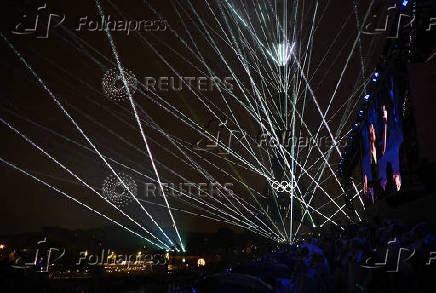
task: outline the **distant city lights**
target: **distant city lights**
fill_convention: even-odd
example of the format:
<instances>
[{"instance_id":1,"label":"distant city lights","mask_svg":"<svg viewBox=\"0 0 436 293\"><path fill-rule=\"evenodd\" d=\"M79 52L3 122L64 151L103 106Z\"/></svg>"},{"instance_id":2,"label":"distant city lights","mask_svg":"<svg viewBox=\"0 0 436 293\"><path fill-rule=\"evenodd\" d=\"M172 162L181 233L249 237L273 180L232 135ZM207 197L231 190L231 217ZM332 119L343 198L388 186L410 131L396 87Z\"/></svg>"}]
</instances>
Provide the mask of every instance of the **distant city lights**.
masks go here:
<instances>
[{"instance_id":1,"label":"distant city lights","mask_svg":"<svg viewBox=\"0 0 436 293\"><path fill-rule=\"evenodd\" d=\"M198 267L203 266L205 266L206 262L205 262L204 258L199 258L197 262Z\"/></svg>"}]
</instances>

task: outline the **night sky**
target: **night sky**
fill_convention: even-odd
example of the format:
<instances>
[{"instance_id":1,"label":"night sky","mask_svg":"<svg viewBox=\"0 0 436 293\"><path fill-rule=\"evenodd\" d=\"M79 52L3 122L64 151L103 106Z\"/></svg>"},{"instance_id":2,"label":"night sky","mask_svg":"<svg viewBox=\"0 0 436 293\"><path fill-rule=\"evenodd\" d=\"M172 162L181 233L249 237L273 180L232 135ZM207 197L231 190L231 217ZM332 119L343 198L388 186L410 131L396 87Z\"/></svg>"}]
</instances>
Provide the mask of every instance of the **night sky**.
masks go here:
<instances>
[{"instance_id":1,"label":"night sky","mask_svg":"<svg viewBox=\"0 0 436 293\"><path fill-rule=\"evenodd\" d=\"M103 94L101 80L106 71L113 68L114 57L105 32L76 31L81 17L101 19L94 1L27 1L6 0L1 11L1 32L25 58L103 154L126 164L154 178L153 170L129 103L112 101ZM99 189L110 172L97 155L71 142L88 146L86 141L6 43L2 38L0 45L0 71L1 75L0 117L22 132L95 188ZM0 163L1 193L0 216L0 234L37 231L46 226L86 229L112 225L104 219L76 205L53 191L6 165ZM322 109L326 109L348 57L356 35L356 21L351 1L330 0L319 3L313 47L308 75ZM123 19L120 12L129 20L157 19L156 11L190 46L194 44L185 31L187 27L206 63L219 78L230 75L212 46L201 37L201 22L208 24L209 29L219 34L220 29L213 20L209 8L204 1L182 1L162 0L148 1L132 0L130 1L101 1L104 13L115 19ZM127 37L126 32L113 32L112 36L123 66L135 74L141 82L145 77L176 76L168 64L182 76L199 76L198 68L205 72L205 68L169 29L158 32L143 32L144 41L133 33ZM126 220L94 194L3 124L0 127L0 156L95 208L126 224ZM328 116L330 128L335 132L341 121L342 112L332 115L348 101L356 86L362 85L361 68L361 54L366 67L365 78L372 72L379 58L384 36L362 35L361 44L356 47ZM163 164L157 165L161 178L178 184L181 180L162 165L167 166L192 182L206 182L202 176L170 154L182 155L163 135L148 125L144 126L154 158ZM134 94L135 101L147 114L141 113L141 118L159 125L165 132L181 141L195 144L200 136L157 104L153 95ZM65 20L60 26L51 28L48 38L37 38L38 33L26 35L16 35L11 32L25 13L34 17L36 9L45 3L52 14L65 15ZM159 91L162 98L204 128L214 118L191 92L185 89L181 91ZM301 7L295 40L298 44L297 55L304 56L312 21L315 1L304 1L305 8ZM195 216L174 212L178 228L184 231L214 231L226 225ZM234 71L249 89L249 82L234 53L224 41L215 35L217 47ZM242 127L255 136L260 128L233 99L229 104ZM261 193L267 182L248 170L239 167L239 176L250 186ZM315 132L321 120L312 102L308 99L304 114L311 131ZM165 208L154 205L146 205L160 224L170 230L172 224ZM235 181L204 162L201 165L222 183ZM216 91L203 94L219 108L230 113ZM116 166L117 171L130 174L138 185L138 194L143 193L147 180ZM227 172L233 171L224 160L207 153L206 157ZM232 189L234 193L253 203L245 188L236 183ZM358 14L361 22L371 1L358 1ZM143 223L150 225L138 208L129 207L128 211ZM324 185L330 194L339 196L337 185L330 180ZM170 206L190 209L186 204L170 199ZM207 1L214 12L220 6L213 1ZM321 197L313 202L315 206L329 201ZM350 118L343 128L349 129L355 118ZM260 33L260 23L253 20L253 27ZM340 162L335 154L330 160L331 165ZM336 208L331 204L324 210L332 213ZM159 204L164 204L163 199L152 199ZM384 9L380 6L374 6L374 11ZM191 11L193 6L201 18ZM230 1L238 7L240 1ZM131 146L117 137L122 136ZM69 141L54 133L66 136Z\"/></svg>"}]
</instances>

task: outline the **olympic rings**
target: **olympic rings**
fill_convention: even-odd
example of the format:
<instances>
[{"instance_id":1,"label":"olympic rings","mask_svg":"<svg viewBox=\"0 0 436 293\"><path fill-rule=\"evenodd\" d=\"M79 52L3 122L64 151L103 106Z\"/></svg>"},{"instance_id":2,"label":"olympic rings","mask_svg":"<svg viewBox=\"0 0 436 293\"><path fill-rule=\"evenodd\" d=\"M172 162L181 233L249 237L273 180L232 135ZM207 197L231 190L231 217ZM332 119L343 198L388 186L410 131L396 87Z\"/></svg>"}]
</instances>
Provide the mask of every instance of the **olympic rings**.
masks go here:
<instances>
[{"instance_id":1,"label":"olympic rings","mask_svg":"<svg viewBox=\"0 0 436 293\"><path fill-rule=\"evenodd\" d=\"M290 182L284 181L272 181L271 186L276 192L291 192L292 188L292 184Z\"/></svg>"}]
</instances>

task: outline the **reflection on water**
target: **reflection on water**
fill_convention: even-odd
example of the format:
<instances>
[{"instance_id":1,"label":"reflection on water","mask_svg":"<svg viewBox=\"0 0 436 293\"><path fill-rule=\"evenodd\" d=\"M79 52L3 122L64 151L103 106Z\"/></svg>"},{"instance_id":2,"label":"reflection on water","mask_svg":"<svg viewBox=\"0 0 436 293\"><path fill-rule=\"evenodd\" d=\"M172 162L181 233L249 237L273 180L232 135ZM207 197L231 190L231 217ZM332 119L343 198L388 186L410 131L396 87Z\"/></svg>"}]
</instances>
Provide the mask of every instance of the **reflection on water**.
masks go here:
<instances>
[{"instance_id":1,"label":"reflection on water","mask_svg":"<svg viewBox=\"0 0 436 293\"><path fill-rule=\"evenodd\" d=\"M191 287L195 278L187 276L160 275L154 276L133 276L111 277L104 276L91 278L54 280L50 280L47 274L41 274L35 273L29 274L24 272L19 274L12 274L4 273L0 278L0 292L25 292L62 293L66 292L77 293L143 293L158 293L163 292L168 293L175 292L179 293L188 292L192 292Z\"/></svg>"}]
</instances>

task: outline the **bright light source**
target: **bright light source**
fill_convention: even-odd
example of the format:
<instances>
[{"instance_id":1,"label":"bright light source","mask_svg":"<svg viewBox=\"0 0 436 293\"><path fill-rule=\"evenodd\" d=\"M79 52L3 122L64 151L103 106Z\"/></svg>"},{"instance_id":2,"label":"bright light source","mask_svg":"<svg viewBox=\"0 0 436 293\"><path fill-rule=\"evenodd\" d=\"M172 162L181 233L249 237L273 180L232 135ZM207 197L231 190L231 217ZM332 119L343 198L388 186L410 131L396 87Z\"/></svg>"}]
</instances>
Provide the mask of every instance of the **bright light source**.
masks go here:
<instances>
[{"instance_id":1,"label":"bright light source","mask_svg":"<svg viewBox=\"0 0 436 293\"><path fill-rule=\"evenodd\" d=\"M366 95L365 95L363 99L364 99L365 102L369 101L370 97L370 95L368 94Z\"/></svg>"},{"instance_id":2,"label":"bright light source","mask_svg":"<svg viewBox=\"0 0 436 293\"><path fill-rule=\"evenodd\" d=\"M1 244L0 245L0 249L4 249L6 246L7 245Z\"/></svg>"},{"instance_id":3,"label":"bright light source","mask_svg":"<svg viewBox=\"0 0 436 293\"><path fill-rule=\"evenodd\" d=\"M199 258L197 262L198 266L200 267L201 266L205 266L206 262L205 262L204 258Z\"/></svg>"},{"instance_id":4,"label":"bright light source","mask_svg":"<svg viewBox=\"0 0 436 293\"><path fill-rule=\"evenodd\" d=\"M405 0L402 2L402 6L404 9L407 5L409 1L410 0Z\"/></svg>"},{"instance_id":5,"label":"bright light source","mask_svg":"<svg viewBox=\"0 0 436 293\"><path fill-rule=\"evenodd\" d=\"M375 83L380 75L379 72L375 72L373 75L372 79L373 83L374 81Z\"/></svg>"},{"instance_id":6,"label":"bright light source","mask_svg":"<svg viewBox=\"0 0 436 293\"><path fill-rule=\"evenodd\" d=\"M280 66L285 66L288 62L290 60L291 54L294 48L295 44L295 43L290 44L287 42L283 42L278 44L277 43L275 50L275 54L273 54L269 53L277 63Z\"/></svg>"}]
</instances>

